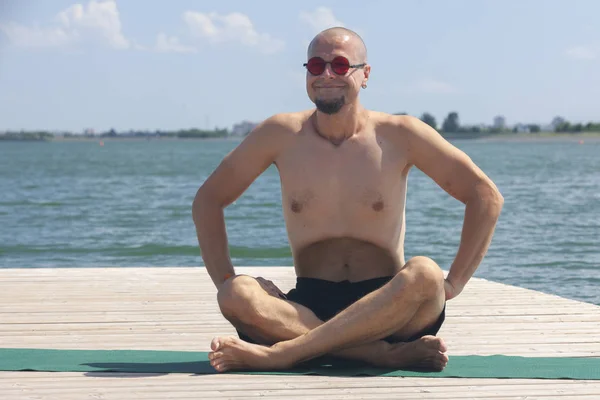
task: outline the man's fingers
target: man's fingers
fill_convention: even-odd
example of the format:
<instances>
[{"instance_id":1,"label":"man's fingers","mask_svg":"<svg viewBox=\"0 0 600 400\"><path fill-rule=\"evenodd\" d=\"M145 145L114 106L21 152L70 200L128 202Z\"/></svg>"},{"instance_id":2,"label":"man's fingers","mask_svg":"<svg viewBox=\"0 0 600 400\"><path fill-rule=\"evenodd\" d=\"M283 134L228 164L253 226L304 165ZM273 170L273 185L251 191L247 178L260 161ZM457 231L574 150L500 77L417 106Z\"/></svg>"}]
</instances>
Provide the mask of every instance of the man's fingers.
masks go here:
<instances>
[{"instance_id":1,"label":"man's fingers","mask_svg":"<svg viewBox=\"0 0 600 400\"><path fill-rule=\"evenodd\" d=\"M281 297L286 298L285 293L278 288L274 283L273 281L265 279L266 278L261 277L257 277L256 279L261 285L266 292L276 297Z\"/></svg>"},{"instance_id":2,"label":"man's fingers","mask_svg":"<svg viewBox=\"0 0 600 400\"><path fill-rule=\"evenodd\" d=\"M272 283L271 286L272 293L276 296L284 296L284 294L276 285Z\"/></svg>"},{"instance_id":3,"label":"man's fingers","mask_svg":"<svg viewBox=\"0 0 600 400\"><path fill-rule=\"evenodd\" d=\"M280 295L278 294L283 294L281 290L273 283L271 281L271 287L274 293Z\"/></svg>"}]
</instances>

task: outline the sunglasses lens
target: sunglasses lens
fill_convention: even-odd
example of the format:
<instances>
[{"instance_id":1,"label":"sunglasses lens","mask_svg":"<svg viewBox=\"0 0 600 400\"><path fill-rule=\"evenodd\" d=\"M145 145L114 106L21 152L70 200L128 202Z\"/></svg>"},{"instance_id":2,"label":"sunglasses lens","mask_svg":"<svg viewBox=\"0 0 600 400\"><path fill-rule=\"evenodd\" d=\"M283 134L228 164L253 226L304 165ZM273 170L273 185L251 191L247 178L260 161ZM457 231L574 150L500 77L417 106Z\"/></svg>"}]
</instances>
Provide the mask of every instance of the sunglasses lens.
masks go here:
<instances>
[{"instance_id":1,"label":"sunglasses lens","mask_svg":"<svg viewBox=\"0 0 600 400\"><path fill-rule=\"evenodd\" d=\"M348 72L350 65L348 59L342 56L338 56L331 61L331 67L334 73L340 75L344 75ZM313 75L319 75L323 73L326 67L326 62L322 58L318 57L313 57L308 61L306 66L309 72Z\"/></svg>"},{"instance_id":2,"label":"sunglasses lens","mask_svg":"<svg viewBox=\"0 0 600 400\"><path fill-rule=\"evenodd\" d=\"M319 75L323 73L325 69L325 61L319 58L312 58L308 61L307 66L307 68L310 73L314 75Z\"/></svg>"},{"instance_id":3,"label":"sunglasses lens","mask_svg":"<svg viewBox=\"0 0 600 400\"><path fill-rule=\"evenodd\" d=\"M349 68L349 62L346 58L342 57L335 57L331 64L332 68L332 69L336 74L340 75L344 75L348 72Z\"/></svg>"}]
</instances>

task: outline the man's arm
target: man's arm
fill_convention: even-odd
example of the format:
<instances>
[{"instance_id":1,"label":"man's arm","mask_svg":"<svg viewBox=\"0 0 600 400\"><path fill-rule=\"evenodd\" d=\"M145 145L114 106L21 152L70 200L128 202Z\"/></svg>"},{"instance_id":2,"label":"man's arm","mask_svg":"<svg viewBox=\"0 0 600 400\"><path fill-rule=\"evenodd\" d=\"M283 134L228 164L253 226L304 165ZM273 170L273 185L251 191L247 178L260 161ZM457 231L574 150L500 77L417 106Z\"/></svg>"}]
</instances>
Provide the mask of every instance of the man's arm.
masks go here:
<instances>
[{"instance_id":1,"label":"man's arm","mask_svg":"<svg viewBox=\"0 0 600 400\"><path fill-rule=\"evenodd\" d=\"M277 115L266 120L249 133L235 149L225 156L219 165L200 187L193 202L192 214L196 229L198 241L206 268L217 289L219 289L228 276L236 274L230 258L225 224L224 209L242 195L254 180L261 174L275 161L290 128L284 121L285 117Z\"/></svg>"},{"instance_id":2,"label":"man's arm","mask_svg":"<svg viewBox=\"0 0 600 400\"><path fill-rule=\"evenodd\" d=\"M451 144L432 128L418 119L405 117L400 124L407 139L409 163L415 166L431 178L449 194L466 205L464 220L459 248L446 280L447 299L451 299L459 294L477 269L488 250L504 201L502 196L496 186L466 154Z\"/></svg>"}]
</instances>

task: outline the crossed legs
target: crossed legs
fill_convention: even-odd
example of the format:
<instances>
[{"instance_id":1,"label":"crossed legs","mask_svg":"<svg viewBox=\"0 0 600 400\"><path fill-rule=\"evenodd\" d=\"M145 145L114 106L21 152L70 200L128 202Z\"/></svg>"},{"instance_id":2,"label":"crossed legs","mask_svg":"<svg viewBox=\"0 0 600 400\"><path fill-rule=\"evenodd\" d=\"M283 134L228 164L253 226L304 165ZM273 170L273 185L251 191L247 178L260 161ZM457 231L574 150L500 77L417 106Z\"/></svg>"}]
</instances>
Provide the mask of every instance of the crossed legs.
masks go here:
<instances>
[{"instance_id":1,"label":"crossed legs","mask_svg":"<svg viewBox=\"0 0 600 400\"><path fill-rule=\"evenodd\" d=\"M373 365L400 368L407 367L441 370L447 364L446 347L441 339L433 336L425 336L413 342L401 342L427 328L436 322L444 306L445 298L443 272L431 259L424 257L414 257L387 284L365 296L326 322L320 320L307 307L269 295L253 277L241 276L230 279L218 294L218 301L223 314L237 329L263 345L255 345L234 337L221 337L213 339L209 356L212 365L219 372L235 369L273 369L288 368L300 362L327 354L365 361ZM390 336L398 337L399 343L391 344L381 339Z\"/></svg>"}]
</instances>

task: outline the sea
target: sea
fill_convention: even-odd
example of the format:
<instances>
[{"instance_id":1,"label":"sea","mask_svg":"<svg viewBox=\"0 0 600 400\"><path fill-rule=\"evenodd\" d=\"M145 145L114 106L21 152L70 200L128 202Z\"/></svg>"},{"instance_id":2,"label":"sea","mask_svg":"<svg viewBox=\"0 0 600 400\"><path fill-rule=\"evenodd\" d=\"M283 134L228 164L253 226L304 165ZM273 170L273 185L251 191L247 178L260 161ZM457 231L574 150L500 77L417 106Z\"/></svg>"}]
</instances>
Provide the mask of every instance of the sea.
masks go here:
<instances>
[{"instance_id":1,"label":"sea","mask_svg":"<svg viewBox=\"0 0 600 400\"><path fill-rule=\"evenodd\" d=\"M0 268L204 267L190 210L197 190L226 154L239 144L240 139L198 140L104 140L29 142L0 142ZM600 138L564 138L450 139L452 144L464 151L496 184L506 199L490 248L474 276L600 305ZM275 168L270 166L225 213L231 257L235 265L262 266L293 265L282 214L279 176ZM405 252L407 258L418 255L431 256L443 269L448 269L458 249L465 206L449 196L421 171L414 169L409 174L407 203Z\"/></svg>"}]
</instances>

